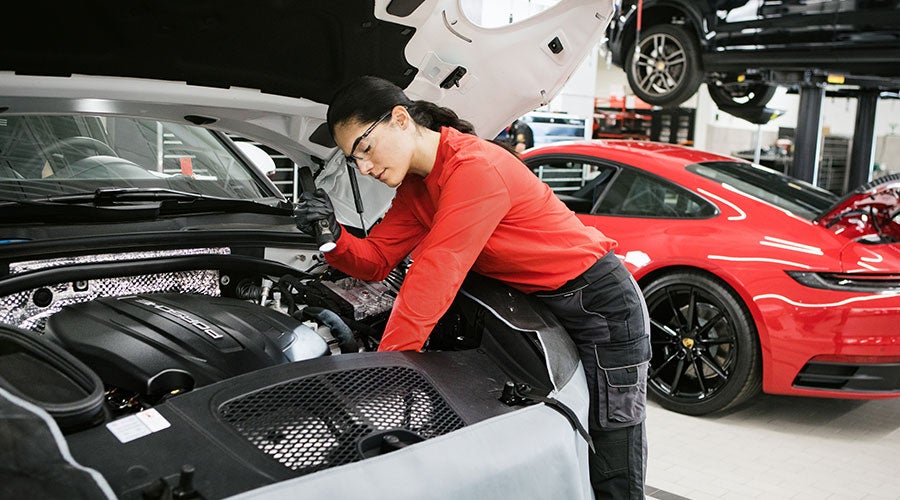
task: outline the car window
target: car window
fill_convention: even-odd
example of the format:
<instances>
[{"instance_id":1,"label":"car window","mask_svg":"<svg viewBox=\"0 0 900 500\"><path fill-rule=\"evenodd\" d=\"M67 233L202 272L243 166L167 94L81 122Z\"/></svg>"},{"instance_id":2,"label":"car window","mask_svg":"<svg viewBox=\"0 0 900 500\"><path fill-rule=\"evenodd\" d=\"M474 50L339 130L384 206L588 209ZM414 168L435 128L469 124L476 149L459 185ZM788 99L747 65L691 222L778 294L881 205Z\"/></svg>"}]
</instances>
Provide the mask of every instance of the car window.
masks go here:
<instances>
[{"instance_id":1,"label":"car window","mask_svg":"<svg viewBox=\"0 0 900 500\"><path fill-rule=\"evenodd\" d=\"M562 201L572 210L577 213L589 213L617 169L613 166L575 159L548 159L532 167L532 171L553 190Z\"/></svg>"},{"instance_id":2,"label":"car window","mask_svg":"<svg viewBox=\"0 0 900 500\"><path fill-rule=\"evenodd\" d=\"M685 167L689 171L722 184L747 195L757 198L805 218L812 220L827 210L838 200L838 196L830 192L807 183L766 168L740 162L706 162Z\"/></svg>"},{"instance_id":3,"label":"car window","mask_svg":"<svg viewBox=\"0 0 900 500\"><path fill-rule=\"evenodd\" d=\"M78 194L108 188L166 188L213 196L252 199L269 197L248 165L208 129L190 125L135 118L70 115L36 116L11 116L0 118L0 196L4 199L37 199L55 195Z\"/></svg>"},{"instance_id":4,"label":"car window","mask_svg":"<svg viewBox=\"0 0 900 500\"><path fill-rule=\"evenodd\" d=\"M644 174L631 169L623 169L616 177L598 205L595 213L607 215L673 218L702 218L714 216L717 212L716 207L702 198L679 186L660 178Z\"/></svg>"}]
</instances>

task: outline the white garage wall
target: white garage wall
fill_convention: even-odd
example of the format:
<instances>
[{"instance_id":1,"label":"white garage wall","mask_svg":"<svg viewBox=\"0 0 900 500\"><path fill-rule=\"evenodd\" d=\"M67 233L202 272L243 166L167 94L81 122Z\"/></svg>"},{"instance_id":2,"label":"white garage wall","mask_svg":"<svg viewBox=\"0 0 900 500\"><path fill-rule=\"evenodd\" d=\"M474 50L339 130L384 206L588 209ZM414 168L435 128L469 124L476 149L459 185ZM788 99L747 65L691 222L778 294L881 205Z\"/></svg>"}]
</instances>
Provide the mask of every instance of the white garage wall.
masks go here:
<instances>
[{"instance_id":1,"label":"white garage wall","mask_svg":"<svg viewBox=\"0 0 900 500\"><path fill-rule=\"evenodd\" d=\"M704 85L694 98L698 101L695 134L695 147L723 154L731 154L737 151L752 149L756 146L757 125L750 123L719 110L708 95ZM788 95L784 88L778 90L769 105L773 109L784 110L784 114L761 126L763 148L771 144L777 139L779 127L796 127L798 103L798 95Z\"/></svg>"}]
</instances>

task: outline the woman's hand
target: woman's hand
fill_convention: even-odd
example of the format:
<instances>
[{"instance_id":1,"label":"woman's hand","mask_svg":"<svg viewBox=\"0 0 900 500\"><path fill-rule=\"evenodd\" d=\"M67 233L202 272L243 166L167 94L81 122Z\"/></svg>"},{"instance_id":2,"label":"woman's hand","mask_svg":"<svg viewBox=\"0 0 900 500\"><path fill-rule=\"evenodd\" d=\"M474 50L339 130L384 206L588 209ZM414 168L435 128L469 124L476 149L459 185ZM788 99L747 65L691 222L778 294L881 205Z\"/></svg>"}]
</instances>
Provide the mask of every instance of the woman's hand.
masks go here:
<instances>
[{"instance_id":1,"label":"woman's hand","mask_svg":"<svg viewBox=\"0 0 900 500\"><path fill-rule=\"evenodd\" d=\"M298 204L295 206L293 215L297 228L305 233L316 236L316 226L320 224L323 220L327 222L328 227L333 235L335 242L339 238L341 227L336 219L332 203L328 195L323 189L319 188L314 193L304 192L300 194Z\"/></svg>"}]
</instances>

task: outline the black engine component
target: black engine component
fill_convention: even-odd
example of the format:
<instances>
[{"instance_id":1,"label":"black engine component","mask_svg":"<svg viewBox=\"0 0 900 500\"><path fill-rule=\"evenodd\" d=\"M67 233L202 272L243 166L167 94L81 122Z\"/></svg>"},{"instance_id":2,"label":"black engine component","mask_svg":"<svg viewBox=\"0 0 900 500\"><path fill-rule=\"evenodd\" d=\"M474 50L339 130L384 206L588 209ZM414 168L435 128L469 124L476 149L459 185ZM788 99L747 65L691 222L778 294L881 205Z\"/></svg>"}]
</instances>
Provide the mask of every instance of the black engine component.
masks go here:
<instances>
[{"instance_id":1,"label":"black engine component","mask_svg":"<svg viewBox=\"0 0 900 500\"><path fill-rule=\"evenodd\" d=\"M32 333L9 326L0 326L0 387L25 400L43 409L55 419L62 430L67 431L94 424L102 420L103 388L101 380L89 368L59 347Z\"/></svg>"},{"instance_id":2,"label":"black engine component","mask_svg":"<svg viewBox=\"0 0 900 500\"><path fill-rule=\"evenodd\" d=\"M316 333L293 318L249 302L229 298L176 294L147 294L103 299L67 306L48 319L46 334L95 371L107 386L121 388L151 397L159 397L178 390L188 390L244 373L294 360L311 358L325 354L328 346Z\"/></svg>"}]
</instances>

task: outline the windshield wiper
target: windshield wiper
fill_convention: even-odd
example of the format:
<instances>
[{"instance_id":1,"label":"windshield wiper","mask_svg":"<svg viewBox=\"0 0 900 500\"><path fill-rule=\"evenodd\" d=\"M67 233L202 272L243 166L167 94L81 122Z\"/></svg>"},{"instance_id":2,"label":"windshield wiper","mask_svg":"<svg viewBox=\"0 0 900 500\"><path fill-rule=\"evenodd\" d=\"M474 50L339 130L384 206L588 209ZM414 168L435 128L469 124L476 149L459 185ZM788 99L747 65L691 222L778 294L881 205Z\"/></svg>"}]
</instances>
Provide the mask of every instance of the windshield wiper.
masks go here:
<instances>
[{"instance_id":1,"label":"windshield wiper","mask_svg":"<svg viewBox=\"0 0 900 500\"><path fill-rule=\"evenodd\" d=\"M145 201L215 199L224 200L228 198L220 198L194 193L186 192L164 188L109 188L86 192L82 192L49 196L18 199L5 198L0 201L5 205L9 204L36 205L69 204L77 205L90 204L97 206L112 204L117 201Z\"/></svg>"},{"instance_id":2,"label":"windshield wiper","mask_svg":"<svg viewBox=\"0 0 900 500\"><path fill-rule=\"evenodd\" d=\"M33 198L29 201L69 204L77 204L90 203L96 206L102 206L118 202L143 201L183 200L188 201L200 199L213 199L223 201L246 201L244 200L236 200L165 188L106 188L88 192L49 196L38 199Z\"/></svg>"},{"instance_id":3,"label":"windshield wiper","mask_svg":"<svg viewBox=\"0 0 900 500\"><path fill-rule=\"evenodd\" d=\"M26 217L37 208L43 208L40 213L44 215L54 214L64 220L69 215L82 219L84 210L92 210L94 214L100 215L98 211L108 212L102 216L113 216L112 212L118 212L114 218L118 220L125 219L131 214L137 218L150 216L154 218L161 215L176 215L218 212L237 213L241 212L283 215L290 212L292 205L282 199L270 198L259 201L219 197L164 188L111 188L87 192L18 200L5 199L0 202L0 207L18 206L23 212L18 218Z\"/></svg>"},{"instance_id":4,"label":"windshield wiper","mask_svg":"<svg viewBox=\"0 0 900 500\"><path fill-rule=\"evenodd\" d=\"M257 200L220 197L166 188L106 188L88 192L65 194L16 201L20 203L27 204L64 204L79 205L88 204L98 207L118 205L122 203L139 202L187 202L191 203L201 200L216 202L221 204L258 205L267 207L278 206L287 203L275 198L264 199L267 203Z\"/></svg>"}]
</instances>

